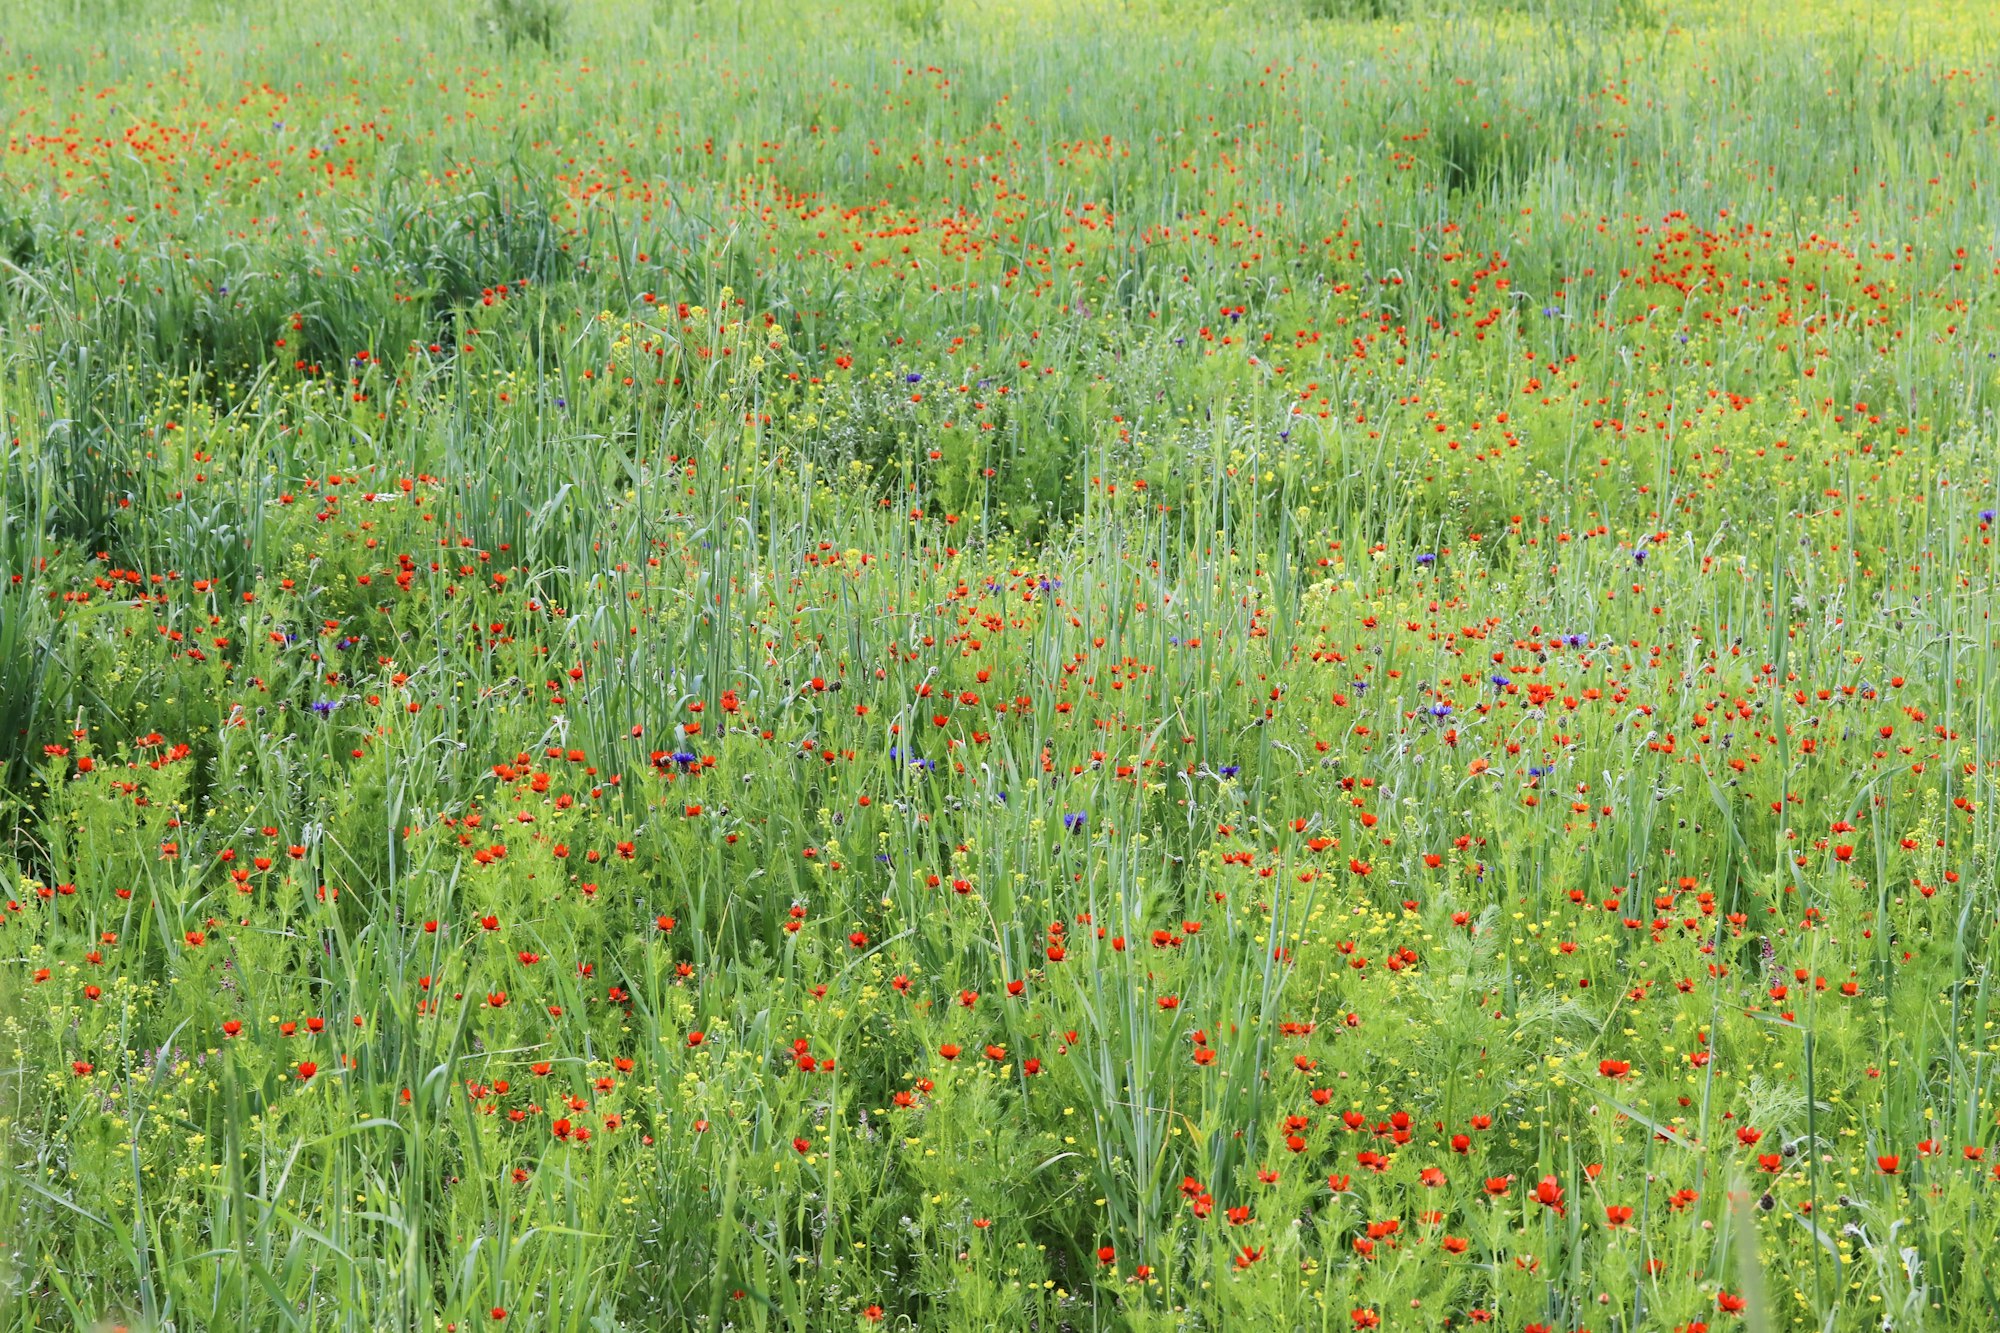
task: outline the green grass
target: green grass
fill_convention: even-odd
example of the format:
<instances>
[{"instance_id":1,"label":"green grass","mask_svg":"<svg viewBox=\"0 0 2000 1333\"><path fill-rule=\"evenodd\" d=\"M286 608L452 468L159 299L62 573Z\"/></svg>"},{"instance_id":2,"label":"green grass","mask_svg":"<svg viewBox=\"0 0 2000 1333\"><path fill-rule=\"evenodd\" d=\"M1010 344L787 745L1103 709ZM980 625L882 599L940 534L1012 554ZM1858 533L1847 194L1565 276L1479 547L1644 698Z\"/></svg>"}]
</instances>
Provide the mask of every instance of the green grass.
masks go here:
<instances>
[{"instance_id":1,"label":"green grass","mask_svg":"<svg viewBox=\"0 0 2000 1333\"><path fill-rule=\"evenodd\" d=\"M526 3L266 7L29 0L0 57L0 823L15 871L0 937L0 1328L287 1329L1695 1329L1987 1329L1993 1291L1994 628L2000 119L1993 16L1978 6L1392 4Z\"/></svg>"}]
</instances>

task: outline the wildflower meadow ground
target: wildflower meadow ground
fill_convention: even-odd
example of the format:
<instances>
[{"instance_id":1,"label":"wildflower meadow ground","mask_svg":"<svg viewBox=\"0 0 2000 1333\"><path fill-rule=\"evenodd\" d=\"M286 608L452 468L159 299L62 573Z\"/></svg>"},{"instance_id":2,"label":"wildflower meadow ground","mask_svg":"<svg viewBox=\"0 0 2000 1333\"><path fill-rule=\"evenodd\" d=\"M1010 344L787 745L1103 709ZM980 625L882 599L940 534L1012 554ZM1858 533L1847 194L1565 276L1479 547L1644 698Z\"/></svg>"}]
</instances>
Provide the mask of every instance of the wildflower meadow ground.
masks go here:
<instances>
[{"instance_id":1,"label":"wildflower meadow ground","mask_svg":"<svg viewBox=\"0 0 2000 1333\"><path fill-rule=\"evenodd\" d=\"M8 0L0 14L0 1330L1493 1330L1502 1333L1759 1333L2000 1327L2000 1040L1993 1027L2000 648L2000 10L1925 0L1017 0Z\"/></svg>"}]
</instances>

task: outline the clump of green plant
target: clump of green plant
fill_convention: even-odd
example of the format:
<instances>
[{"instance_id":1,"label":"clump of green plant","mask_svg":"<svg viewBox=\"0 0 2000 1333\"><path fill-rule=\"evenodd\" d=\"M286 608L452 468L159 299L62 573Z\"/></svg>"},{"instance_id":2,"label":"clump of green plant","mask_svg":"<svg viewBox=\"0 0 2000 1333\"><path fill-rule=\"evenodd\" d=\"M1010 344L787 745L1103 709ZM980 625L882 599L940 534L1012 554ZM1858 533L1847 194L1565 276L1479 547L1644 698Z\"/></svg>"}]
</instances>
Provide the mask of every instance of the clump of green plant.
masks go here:
<instances>
[{"instance_id":1,"label":"clump of green plant","mask_svg":"<svg viewBox=\"0 0 2000 1333\"><path fill-rule=\"evenodd\" d=\"M43 520L31 468L23 451L15 447L0 454L0 777L11 784L23 772L30 738L35 734L48 658L49 615L46 595L39 595L31 577L44 570Z\"/></svg>"},{"instance_id":2,"label":"clump of green plant","mask_svg":"<svg viewBox=\"0 0 2000 1333\"><path fill-rule=\"evenodd\" d=\"M1357 21L1399 20L1410 16L1412 8L1410 0L1300 0L1300 13L1307 19Z\"/></svg>"},{"instance_id":3,"label":"clump of green plant","mask_svg":"<svg viewBox=\"0 0 2000 1333\"><path fill-rule=\"evenodd\" d=\"M551 53L556 49L567 14L560 0L487 0L480 23L487 35L500 42L510 52L522 47L538 46Z\"/></svg>"},{"instance_id":4,"label":"clump of green plant","mask_svg":"<svg viewBox=\"0 0 2000 1333\"><path fill-rule=\"evenodd\" d=\"M36 261L40 248L33 223L27 215L0 209L0 259L18 268L26 268Z\"/></svg>"},{"instance_id":5,"label":"clump of green plant","mask_svg":"<svg viewBox=\"0 0 2000 1333\"><path fill-rule=\"evenodd\" d=\"M918 35L925 35L936 32L942 27L946 5L944 0L893 0L889 10L895 22L910 33Z\"/></svg>"}]
</instances>

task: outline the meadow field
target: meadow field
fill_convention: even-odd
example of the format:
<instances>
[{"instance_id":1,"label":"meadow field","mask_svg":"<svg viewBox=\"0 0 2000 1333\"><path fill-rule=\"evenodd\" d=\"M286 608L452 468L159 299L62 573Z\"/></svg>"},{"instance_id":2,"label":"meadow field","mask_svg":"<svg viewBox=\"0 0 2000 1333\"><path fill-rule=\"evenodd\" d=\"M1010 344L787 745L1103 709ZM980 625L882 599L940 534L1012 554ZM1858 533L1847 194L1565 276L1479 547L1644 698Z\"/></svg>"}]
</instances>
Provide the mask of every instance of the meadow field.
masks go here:
<instances>
[{"instance_id":1,"label":"meadow field","mask_svg":"<svg viewBox=\"0 0 2000 1333\"><path fill-rule=\"evenodd\" d=\"M1650 0L464 0L9 0L0 16L0 1241L0 1330L1265 1330L1703 1333L2000 1328L2000 1035L1995 1035L2000 671L2000 12L1985 4Z\"/></svg>"}]
</instances>

